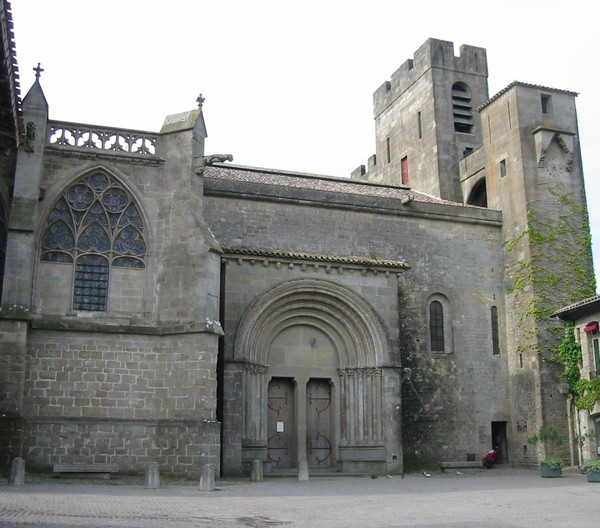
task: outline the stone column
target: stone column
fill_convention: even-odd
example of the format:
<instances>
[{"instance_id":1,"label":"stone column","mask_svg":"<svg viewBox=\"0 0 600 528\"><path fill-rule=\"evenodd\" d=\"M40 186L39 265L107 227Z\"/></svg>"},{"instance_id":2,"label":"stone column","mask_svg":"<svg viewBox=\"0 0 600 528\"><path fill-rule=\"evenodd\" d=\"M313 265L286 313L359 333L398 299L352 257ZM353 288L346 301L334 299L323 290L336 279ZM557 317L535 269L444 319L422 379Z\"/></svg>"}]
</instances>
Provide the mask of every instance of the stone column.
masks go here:
<instances>
[{"instance_id":1,"label":"stone column","mask_svg":"<svg viewBox=\"0 0 600 528\"><path fill-rule=\"evenodd\" d=\"M243 375L244 397L244 405L245 409L244 418L244 439L253 440L264 440L266 436L267 426L265 418L265 375L266 367L259 365L245 365Z\"/></svg>"},{"instance_id":2,"label":"stone column","mask_svg":"<svg viewBox=\"0 0 600 528\"><path fill-rule=\"evenodd\" d=\"M380 444L383 440L382 386L382 371L378 368L358 368L354 369L347 368L339 370L341 392L340 397L342 418L341 443L345 445L363 444Z\"/></svg>"},{"instance_id":3,"label":"stone column","mask_svg":"<svg viewBox=\"0 0 600 528\"><path fill-rule=\"evenodd\" d=\"M303 462L306 467L306 471L308 472L307 459L307 444L306 442L307 430L306 397L306 389L308 378L296 378L296 409L295 409L297 429L297 446L298 468L300 468Z\"/></svg>"}]
</instances>

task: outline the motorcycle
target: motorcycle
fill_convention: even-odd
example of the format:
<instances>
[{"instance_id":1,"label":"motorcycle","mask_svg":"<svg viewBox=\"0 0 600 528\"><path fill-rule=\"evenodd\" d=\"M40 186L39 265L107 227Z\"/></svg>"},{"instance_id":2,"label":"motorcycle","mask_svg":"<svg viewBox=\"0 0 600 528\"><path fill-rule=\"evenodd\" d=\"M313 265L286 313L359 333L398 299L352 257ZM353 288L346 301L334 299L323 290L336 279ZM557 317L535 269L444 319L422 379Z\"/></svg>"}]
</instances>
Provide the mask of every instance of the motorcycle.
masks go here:
<instances>
[{"instance_id":1,"label":"motorcycle","mask_svg":"<svg viewBox=\"0 0 600 528\"><path fill-rule=\"evenodd\" d=\"M496 446L495 448L489 451L484 457L482 461L483 468L484 467L488 469L492 469L495 466L496 462L496 457L498 453L498 449Z\"/></svg>"}]
</instances>

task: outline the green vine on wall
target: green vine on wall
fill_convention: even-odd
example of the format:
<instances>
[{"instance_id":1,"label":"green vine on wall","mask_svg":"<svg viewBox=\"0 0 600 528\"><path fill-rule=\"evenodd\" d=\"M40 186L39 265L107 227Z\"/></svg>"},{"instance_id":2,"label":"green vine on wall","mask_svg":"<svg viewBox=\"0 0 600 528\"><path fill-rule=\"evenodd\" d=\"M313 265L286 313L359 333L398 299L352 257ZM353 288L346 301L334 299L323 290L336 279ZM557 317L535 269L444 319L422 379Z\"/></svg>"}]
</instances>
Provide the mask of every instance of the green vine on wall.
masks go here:
<instances>
[{"instance_id":1,"label":"green vine on wall","mask_svg":"<svg viewBox=\"0 0 600 528\"><path fill-rule=\"evenodd\" d=\"M558 340L561 327L551 322L550 315L565 304L594 295L596 286L592 271L591 258L591 237L586 204L574 199L560 182L550 185L544 184L552 202L528 203L527 227L515 237L505 241L504 248L510 252L522 247L522 243L529 247L529 258L517 262L514 269L510 291L515 294L528 291L532 294L530 298L525 297L519 320L519 325L524 333L522 337L531 338L529 347L540 351L539 344L532 344L540 339L540 325L553 337ZM555 345L548 341L548 352L551 357ZM537 324L533 326L527 323L531 318Z\"/></svg>"},{"instance_id":2,"label":"green vine on wall","mask_svg":"<svg viewBox=\"0 0 600 528\"><path fill-rule=\"evenodd\" d=\"M564 369L562 377L564 382L569 386L569 394L572 396L574 405L578 409L584 410L591 413L597 401L600 401L600 377L588 380L581 377L582 352L580 343L576 341L573 323L567 321L564 336L556 350L556 355L557 361L563 365Z\"/></svg>"}]
</instances>

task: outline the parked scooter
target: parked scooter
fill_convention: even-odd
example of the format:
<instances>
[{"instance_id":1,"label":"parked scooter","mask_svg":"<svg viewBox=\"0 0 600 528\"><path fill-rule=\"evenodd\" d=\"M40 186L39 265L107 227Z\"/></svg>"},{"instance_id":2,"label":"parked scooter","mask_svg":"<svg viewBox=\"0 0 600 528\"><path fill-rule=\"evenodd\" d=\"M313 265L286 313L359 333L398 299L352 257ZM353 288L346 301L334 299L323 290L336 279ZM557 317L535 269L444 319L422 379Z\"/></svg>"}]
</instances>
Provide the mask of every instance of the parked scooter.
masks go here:
<instances>
[{"instance_id":1,"label":"parked scooter","mask_svg":"<svg viewBox=\"0 0 600 528\"><path fill-rule=\"evenodd\" d=\"M495 447L495 448L489 451L484 457L482 461L483 468L484 467L488 469L492 469L495 466L496 462L496 457L498 453L498 447Z\"/></svg>"}]
</instances>

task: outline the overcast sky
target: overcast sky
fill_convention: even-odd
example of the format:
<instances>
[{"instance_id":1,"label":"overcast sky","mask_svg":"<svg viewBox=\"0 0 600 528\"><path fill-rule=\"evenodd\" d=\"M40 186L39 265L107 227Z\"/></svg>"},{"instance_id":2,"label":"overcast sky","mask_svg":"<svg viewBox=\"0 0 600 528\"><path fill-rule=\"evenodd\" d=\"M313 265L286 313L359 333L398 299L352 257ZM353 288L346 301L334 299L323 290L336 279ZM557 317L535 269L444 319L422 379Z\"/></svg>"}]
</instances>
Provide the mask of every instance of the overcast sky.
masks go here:
<instances>
[{"instance_id":1,"label":"overcast sky","mask_svg":"<svg viewBox=\"0 0 600 528\"><path fill-rule=\"evenodd\" d=\"M195 108L198 94L205 96L204 111L208 132L207 153L232 153L237 164L346 177L376 151L371 94L429 37L453 41L457 56L462 43L487 48L490 96L515 80L578 92L577 105L589 210L592 224L596 270L600 269L600 147L600 107L598 103L597 18L591 0L505 0L501 2L431 0L412 2L385 0L278 0L12 0L17 52L23 96L34 81L33 69L39 61L44 71L40 80L49 104L51 119L152 131L159 131L165 116Z\"/></svg>"}]
</instances>

